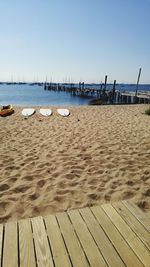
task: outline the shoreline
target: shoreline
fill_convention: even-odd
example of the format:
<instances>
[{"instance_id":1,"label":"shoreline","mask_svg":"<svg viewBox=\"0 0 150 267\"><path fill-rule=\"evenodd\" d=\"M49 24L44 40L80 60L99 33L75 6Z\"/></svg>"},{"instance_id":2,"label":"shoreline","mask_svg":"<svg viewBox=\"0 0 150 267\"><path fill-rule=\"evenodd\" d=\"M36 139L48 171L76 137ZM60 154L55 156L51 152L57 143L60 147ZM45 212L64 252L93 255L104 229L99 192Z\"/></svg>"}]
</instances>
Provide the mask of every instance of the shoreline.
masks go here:
<instances>
[{"instance_id":1,"label":"shoreline","mask_svg":"<svg viewBox=\"0 0 150 267\"><path fill-rule=\"evenodd\" d=\"M150 149L150 117L144 114L145 109L150 105L139 104L141 105L131 105L72 106L64 106L72 112L69 117L63 118L56 113L57 106L31 106L38 110L42 107L50 107L54 112L51 117L42 117L38 112L26 120L21 116L21 109L27 106L14 106L15 113L8 117L0 118L1 127L0 134L1 141L0 152L1 156L0 161L0 222L13 221L19 219L37 216L77 208L121 200L126 199L130 199L141 208L146 211L150 209L150 165L149 161Z\"/></svg>"},{"instance_id":2,"label":"shoreline","mask_svg":"<svg viewBox=\"0 0 150 267\"><path fill-rule=\"evenodd\" d=\"M123 107L127 106L128 107L141 106L145 106L145 109L150 106L150 103L126 103L128 104L124 103L110 104L105 103L101 104L86 104L70 105L38 105L34 105L36 104L30 105L24 105L18 104L20 105L14 104L9 104L12 105L14 109L17 109L17 112L23 108L32 108L40 110L38 109L42 108L51 109L57 110L58 108L77 109L75 108L93 107L97 108L106 107ZM0 107L4 106L6 105L0 105ZM2 118L1 116L0 118Z\"/></svg>"}]
</instances>

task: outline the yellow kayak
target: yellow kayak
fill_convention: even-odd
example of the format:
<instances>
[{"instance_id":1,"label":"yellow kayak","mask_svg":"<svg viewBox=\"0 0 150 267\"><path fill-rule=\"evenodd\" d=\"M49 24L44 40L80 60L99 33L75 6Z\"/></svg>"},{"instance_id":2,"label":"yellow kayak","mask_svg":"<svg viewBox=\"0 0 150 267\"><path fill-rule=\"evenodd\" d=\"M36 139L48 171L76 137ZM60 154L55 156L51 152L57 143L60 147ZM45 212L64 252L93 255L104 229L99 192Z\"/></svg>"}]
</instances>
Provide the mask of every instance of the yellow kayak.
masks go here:
<instances>
[{"instance_id":1,"label":"yellow kayak","mask_svg":"<svg viewBox=\"0 0 150 267\"><path fill-rule=\"evenodd\" d=\"M0 110L0 116L4 117L10 115L14 113L14 109L13 109L12 105L7 105L9 106L3 106Z\"/></svg>"}]
</instances>

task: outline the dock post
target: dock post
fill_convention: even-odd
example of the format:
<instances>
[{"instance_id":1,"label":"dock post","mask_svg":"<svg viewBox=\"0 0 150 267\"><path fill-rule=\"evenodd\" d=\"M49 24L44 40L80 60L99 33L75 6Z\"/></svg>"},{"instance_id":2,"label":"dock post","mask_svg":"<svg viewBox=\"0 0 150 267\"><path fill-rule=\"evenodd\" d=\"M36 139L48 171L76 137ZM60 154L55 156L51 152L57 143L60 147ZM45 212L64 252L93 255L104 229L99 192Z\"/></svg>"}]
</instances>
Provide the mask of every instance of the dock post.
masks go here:
<instances>
[{"instance_id":1,"label":"dock post","mask_svg":"<svg viewBox=\"0 0 150 267\"><path fill-rule=\"evenodd\" d=\"M84 82L82 82L82 88L84 91Z\"/></svg>"},{"instance_id":2,"label":"dock post","mask_svg":"<svg viewBox=\"0 0 150 267\"><path fill-rule=\"evenodd\" d=\"M141 69L140 67L138 77L137 81L136 90L135 96L137 97L137 95L139 83L141 73Z\"/></svg>"},{"instance_id":3,"label":"dock post","mask_svg":"<svg viewBox=\"0 0 150 267\"><path fill-rule=\"evenodd\" d=\"M44 84L44 90L48 89L47 88L46 81Z\"/></svg>"},{"instance_id":4,"label":"dock post","mask_svg":"<svg viewBox=\"0 0 150 267\"><path fill-rule=\"evenodd\" d=\"M79 82L79 90L81 90L81 82Z\"/></svg>"},{"instance_id":5,"label":"dock post","mask_svg":"<svg viewBox=\"0 0 150 267\"><path fill-rule=\"evenodd\" d=\"M114 104L115 94L115 90L116 84L116 80L114 80L114 82L112 92L112 101Z\"/></svg>"},{"instance_id":6,"label":"dock post","mask_svg":"<svg viewBox=\"0 0 150 267\"><path fill-rule=\"evenodd\" d=\"M113 92L115 92L116 80L114 80L113 88Z\"/></svg>"},{"instance_id":7,"label":"dock post","mask_svg":"<svg viewBox=\"0 0 150 267\"><path fill-rule=\"evenodd\" d=\"M100 90L99 94L101 97L103 88L103 83L101 82L100 86Z\"/></svg>"},{"instance_id":8,"label":"dock post","mask_svg":"<svg viewBox=\"0 0 150 267\"><path fill-rule=\"evenodd\" d=\"M107 74L105 77L104 90L105 91L106 91L107 81Z\"/></svg>"}]
</instances>

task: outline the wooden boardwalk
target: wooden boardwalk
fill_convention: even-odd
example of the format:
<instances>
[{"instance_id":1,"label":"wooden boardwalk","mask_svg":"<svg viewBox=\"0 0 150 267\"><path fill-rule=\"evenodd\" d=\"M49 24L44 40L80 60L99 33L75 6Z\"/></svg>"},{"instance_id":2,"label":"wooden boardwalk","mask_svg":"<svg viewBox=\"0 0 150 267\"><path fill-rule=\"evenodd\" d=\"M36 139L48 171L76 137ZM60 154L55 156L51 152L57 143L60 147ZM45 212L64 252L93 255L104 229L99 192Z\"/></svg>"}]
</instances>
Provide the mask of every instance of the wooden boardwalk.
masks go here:
<instances>
[{"instance_id":1,"label":"wooden boardwalk","mask_svg":"<svg viewBox=\"0 0 150 267\"><path fill-rule=\"evenodd\" d=\"M103 266L116 267L129 266L134 267L145 266L150 267L150 213L145 214L129 201L124 201L111 204L107 204L100 206L94 206L90 208L85 208L47 216L13 222L0 225L0 257L1 267L91 267L99 267Z\"/></svg>"}]
</instances>

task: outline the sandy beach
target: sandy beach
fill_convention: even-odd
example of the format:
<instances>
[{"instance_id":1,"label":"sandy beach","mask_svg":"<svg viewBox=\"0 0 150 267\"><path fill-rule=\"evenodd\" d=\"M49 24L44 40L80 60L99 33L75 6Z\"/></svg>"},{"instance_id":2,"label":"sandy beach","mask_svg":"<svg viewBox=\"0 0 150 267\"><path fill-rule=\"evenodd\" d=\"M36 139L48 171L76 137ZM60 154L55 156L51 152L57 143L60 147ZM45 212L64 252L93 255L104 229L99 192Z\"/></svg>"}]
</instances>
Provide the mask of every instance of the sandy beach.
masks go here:
<instances>
[{"instance_id":1,"label":"sandy beach","mask_svg":"<svg viewBox=\"0 0 150 267\"><path fill-rule=\"evenodd\" d=\"M21 115L21 108L17 107L14 114L5 118L0 117L0 222L13 221L17 219L32 217L39 215L46 215L50 213L110 202L126 199L130 199L145 211L150 210L150 117L144 114L147 105L128 105L124 106L90 106L70 107L70 116L66 118L59 116L56 111L56 107L52 108L54 114L50 117L43 117L37 113L28 119L24 119Z\"/></svg>"}]
</instances>

